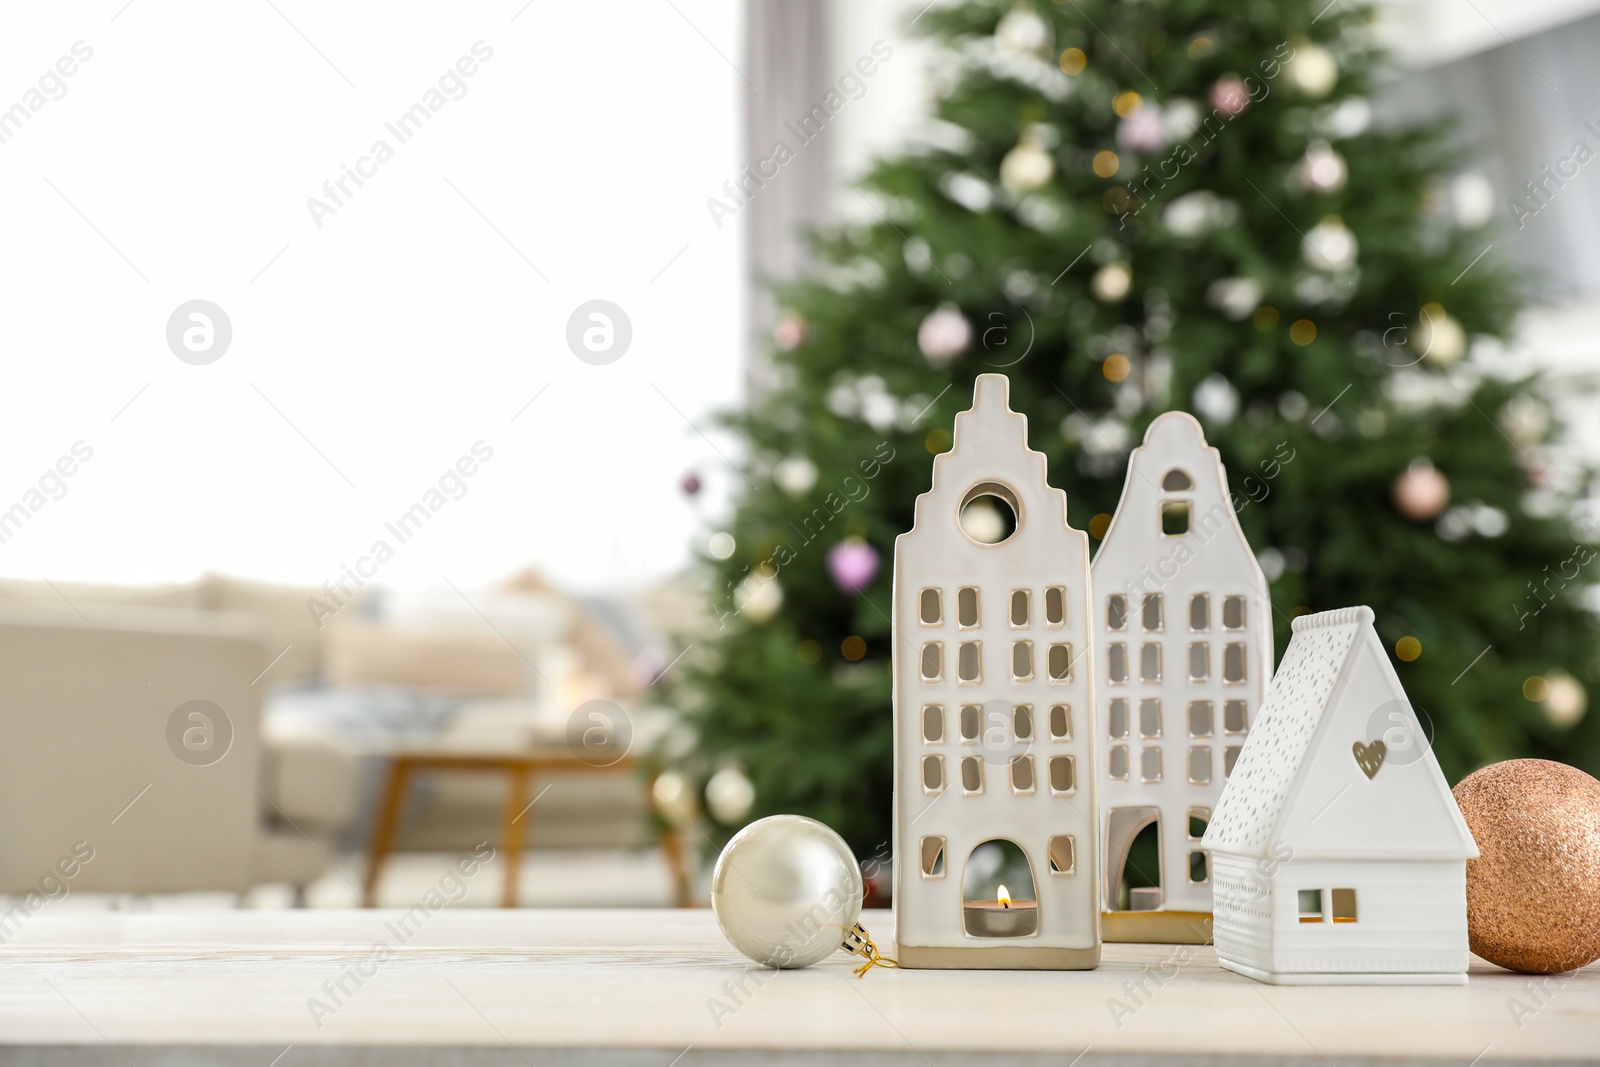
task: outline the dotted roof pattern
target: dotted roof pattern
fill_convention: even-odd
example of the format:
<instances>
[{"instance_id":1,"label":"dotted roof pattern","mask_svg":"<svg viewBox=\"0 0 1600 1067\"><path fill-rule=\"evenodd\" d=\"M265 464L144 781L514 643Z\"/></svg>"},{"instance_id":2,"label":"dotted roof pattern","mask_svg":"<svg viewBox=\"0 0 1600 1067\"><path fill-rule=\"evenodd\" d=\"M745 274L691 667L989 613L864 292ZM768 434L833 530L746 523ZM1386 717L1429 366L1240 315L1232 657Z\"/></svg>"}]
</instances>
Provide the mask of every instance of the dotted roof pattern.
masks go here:
<instances>
[{"instance_id":1,"label":"dotted roof pattern","mask_svg":"<svg viewBox=\"0 0 1600 1067\"><path fill-rule=\"evenodd\" d=\"M1293 636L1257 719L1238 758L1204 838L1206 847L1234 853L1259 854L1264 850L1306 756L1312 739L1362 626L1370 626L1373 616L1370 608L1358 607L1298 617L1292 622Z\"/></svg>"}]
</instances>

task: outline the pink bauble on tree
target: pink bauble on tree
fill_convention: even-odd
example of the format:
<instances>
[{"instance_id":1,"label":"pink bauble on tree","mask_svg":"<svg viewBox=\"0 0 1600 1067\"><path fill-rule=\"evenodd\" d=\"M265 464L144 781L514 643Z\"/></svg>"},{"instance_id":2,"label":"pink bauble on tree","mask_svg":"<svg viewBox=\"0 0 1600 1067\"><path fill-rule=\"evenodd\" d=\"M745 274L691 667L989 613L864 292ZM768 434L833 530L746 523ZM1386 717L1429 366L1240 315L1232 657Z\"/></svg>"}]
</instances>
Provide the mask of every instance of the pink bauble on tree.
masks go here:
<instances>
[{"instance_id":1,"label":"pink bauble on tree","mask_svg":"<svg viewBox=\"0 0 1600 1067\"><path fill-rule=\"evenodd\" d=\"M1216 110L1229 118L1235 117L1248 107L1250 100L1245 84L1236 75L1225 75L1214 84L1210 92L1210 101Z\"/></svg>"},{"instance_id":2,"label":"pink bauble on tree","mask_svg":"<svg viewBox=\"0 0 1600 1067\"><path fill-rule=\"evenodd\" d=\"M878 571L880 563L879 552L862 538L851 537L834 545L827 553L826 562L830 576L841 592L851 595L860 595L871 583Z\"/></svg>"},{"instance_id":3,"label":"pink bauble on tree","mask_svg":"<svg viewBox=\"0 0 1600 1067\"><path fill-rule=\"evenodd\" d=\"M796 312L783 312L775 322L773 330L774 343L781 351L791 351L800 345L805 339L805 322Z\"/></svg>"},{"instance_id":4,"label":"pink bauble on tree","mask_svg":"<svg viewBox=\"0 0 1600 1067\"><path fill-rule=\"evenodd\" d=\"M920 324L917 335L917 343L925 358L936 366L945 364L964 353L972 342L973 332L971 324L961 312L952 305L946 304L934 310Z\"/></svg>"},{"instance_id":5,"label":"pink bauble on tree","mask_svg":"<svg viewBox=\"0 0 1600 1067\"><path fill-rule=\"evenodd\" d=\"M1167 144L1168 136L1166 121L1161 107L1151 104L1144 104L1122 119L1117 128L1116 137L1119 146L1128 151L1144 154L1156 153Z\"/></svg>"},{"instance_id":6,"label":"pink bauble on tree","mask_svg":"<svg viewBox=\"0 0 1600 1067\"><path fill-rule=\"evenodd\" d=\"M1450 485L1448 479L1424 457L1413 461L1394 483L1392 494L1397 511L1404 517L1415 522L1431 521L1443 511L1450 499Z\"/></svg>"}]
</instances>

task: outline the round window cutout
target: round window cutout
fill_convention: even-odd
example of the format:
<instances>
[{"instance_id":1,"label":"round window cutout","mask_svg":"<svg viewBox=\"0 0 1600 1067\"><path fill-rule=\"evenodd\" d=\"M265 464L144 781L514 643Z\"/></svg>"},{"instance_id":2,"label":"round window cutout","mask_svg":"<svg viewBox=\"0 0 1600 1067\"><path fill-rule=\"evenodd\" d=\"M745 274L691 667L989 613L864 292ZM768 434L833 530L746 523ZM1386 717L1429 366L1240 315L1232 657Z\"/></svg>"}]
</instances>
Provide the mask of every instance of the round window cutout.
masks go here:
<instances>
[{"instance_id":1,"label":"round window cutout","mask_svg":"<svg viewBox=\"0 0 1600 1067\"><path fill-rule=\"evenodd\" d=\"M1166 473L1163 479L1162 488L1166 491L1186 491L1193 488L1193 482L1189 475L1182 469L1174 468Z\"/></svg>"},{"instance_id":2,"label":"round window cutout","mask_svg":"<svg viewBox=\"0 0 1600 1067\"><path fill-rule=\"evenodd\" d=\"M1014 534L1019 524L1016 500L1010 489L997 483L983 483L970 490L962 504L959 515L959 523L966 536L974 542L985 545L993 545L1005 542Z\"/></svg>"}]
</instances>

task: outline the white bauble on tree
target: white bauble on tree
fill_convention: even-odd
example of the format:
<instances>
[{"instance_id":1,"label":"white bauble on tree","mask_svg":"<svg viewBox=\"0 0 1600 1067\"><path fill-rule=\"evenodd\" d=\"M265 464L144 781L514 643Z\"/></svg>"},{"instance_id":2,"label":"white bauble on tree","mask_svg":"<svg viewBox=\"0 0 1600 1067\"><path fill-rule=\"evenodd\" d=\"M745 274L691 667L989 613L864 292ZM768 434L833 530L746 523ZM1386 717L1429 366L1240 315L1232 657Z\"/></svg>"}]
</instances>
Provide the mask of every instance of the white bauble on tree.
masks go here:
<instances>
[{"instance_id":1,"label":"white bauble on tree","mask_svg":"<svg viewBox=\"0 0 1600 1067\"><path fill-rule=\"evenodd\" d=\"M1569 728L1581 721L1587 709L1587 694L1584 686L1571 675L1561 671L1551 671L1546 674L1547 690L1541 703L1543 712L1551 723L1559 728Z\"/></svg>"},{"instance_id":2,"label":"white bauble on tree","mask_svg":"<svg viewBox=\"0 0 1600 1067\"><path fill-rule=\"evenodd\" d=\"M1450 203L1458 225L1465 229L1476 229L1486 224L1492 218L1495 208L1495 192L1492 183L1481 173L1470 171L1459 175L1450 183Z\"/></svg>"},{"instance_id":3,"label":"white bauble on tree","mask_svg":"<svg viewBox=\"0 0 1600 1067\"><path fill-rule=\"evenodd\" d=\"M783 603L783 593L776 577L765 577L755 574L749 574L735 588L734 599L737 612L758 625L767 622L776 615Z\"/></svg>"},{"instance_id":4,"label":"white bauble on tree","mask_svg":"<svg viewBox=\"0 0 1600 1067\"><path fill-rule=\"evenodd\" d=\"M775 465L773 473L775 483L787 495L794 497L802 496L814 486L818 477L818 470L814 463L804 456L796 454L784 458Z\"/></svg>"},{"instance_id":5,"label":"white bauble on tree","mask_svg":"<svg viewBox=\"0 0 1600 1067\"><path fill-rule=\"evenodd\" d=\"M794 815L774 815L750 824L733 837L719 856L711 880L711 904L721 930L735 949L765 967L798 968L817 963L842 947L859 918L864 893L860 869L850 848L837 833L817 821Z\"/></svg>"},{"instance_id":6,"label":"white bauble on tree","mask_svg":"<svg viewBox=\"0 0 1600 1067\"><path fill-rule=\"evenodd\" d=\"M1549 409L1540 399L1526 394L1522 394L1511 399L1501 411L1499 421L1504 432L1517 444L1525 447L1538 444L1549 429Z\"/></svg>"},{"instance_id":7,"label":"white bauble on tree","mask_svg":"<svg viewBox=\"0 0 1600 1067\"><path fill-rule=\"evenodd\" d=\"M1451 490L1448 479L1426 458L1417 458L1396 480L1392 489L1392 498L1398 512L1410 521L1427 522L1437 518L1449 502Z\"/></svg>"},{"instance_id":8,"label":"white bauble on tree","mask_svg":"<svg viewBox=\"0 0 1600 1067\"><path fill-rule=\"evenodd\" d=\"M996 544L1004 538L1006 533L1006 519L987 497L980 497L964 507L959 516L960 526L967 535L981 544Z\"/></svg>"},{"instance_id":9,"label":"white bauble on tree","mask_svg":"<svg viewBox=\"0 0 1600 1067\"><path fill-rule=\"evenodd\" d=\"M1444 308L1439 303L1429 303L1422 307L1416 330L1417 334L1416 345L1422 359L1437 366L1449 366L1456 362L1466 350L1467 337L1464 330L1458 322L1446 313Z\"/></svg>"},{"instance_id":10,"label":"white bauble on tree","mask_svg":"<svg viewBox=\"0 0 1600 1067\"><path fill-rule=\"evenodd\" d=\"M1338 191L1345 185L1348 173L1347 165L1342 155L1325 142L1317 142L1310 147L1296 169L1296 178L1305 189L1313 193L1326 194Z\"/></svg>"},{"instance_id":11,"label":"white bauble on tree","mask_svg":"<svg viewBox=\"0 0 1600 1067\"><path fill-rule=\"evenodd\" d=\"M938 365L943 365L965 353L972 343L973 329L966 317L953 305L946 304L934 310L920 324L917 335L918 347L929 362Z\"/></svg>"},{"instance_id":12,"label":"white bauble on tree","mask_svg":"<svg viewBox=\"0 0 1600 1067\"><path fill-rule=\"evenodd\" d=\"M899 405L895 398L886 392L878 391L862 395L861 418L874 430L882 432L895 425L899 416Z\"/></svg>"},{"instance_id":13,"label":"white bauble on tree","mask_svg":"<svg viewBox=\"0 0 1600 1067\"><path fill-rule=\"evenodd\" d=\"M1166 105L1163 116L1165 126L1168 137L1174 140L1186 140L1199 129L1202 119L1202 112L1200 106L1193 99L1180 97L1171 99Z\"/></svg>"},{"instance_id":14,"label":"white bauble on tree","mask_svg":"<svg viewBox=\"0 0 1600 1067\"><path fill-rule=\"evenodd\" d=\"M1214 373L1201 380L1197 385L1193 394L1194 409L1206 420L1220 425L1230 423L1239 411L1241 400L1239 392L1224 376Z\"/></svg>"},{"instance_id":15,"label":"white bauble on tree","mask_svg":"<svg viewBox=\"0 0 1600 1067\"><path fill-rule=\"evenodd\" d=\"M1260 304L1263 297L1263 289L1259 282L1249 277L1231 277L1216 280L1207 288L1207 301L1231 319L1241 320L1251 315Z\"/></svg>"},{"instance_id":16,"label":"white bauble on tree","mask_svg":"<svg viewBox=\"0 0 1600 1067\"><path fill-rule=\"evenodd\" d=\"M1031 54L1044 54L1051 49L1052 36L1049 24L1028 4L1017 4L998 23L995 32L995 42L1001 52L1014 55Z\"/></svg>"},{"instance_id":17,"label":"white bauble on tree","mask_svg":"<svg viewBox=\"0 0 1600 1067\"><path fill-rule=\"evenodd\" d=\"M1054 175L1054 162L1040 135L1030 130L1024 132L1018 143L1002 158L999 174L1002 186L1015 195L1025 195L1047 186Z\"/></svg>"},{"instance_id":18,"label":"white bauble on tree","mask_svg":"<svg viewBox=\"0 0 1600 1067\"><path fill-rule=\"evenodd\" d=\"M1363 97L1348 97L1320 112L1317 122L1317 129L1326 136L1341 139L1357 137L1365 131L1371 123L1372 111L1370 103Z\"/></svg>"},{"instance_id":19,"label":"white bauble on tree","mask_svg":"<svg viewBox=\"0 0 1600 1067\"><path fill-rule=\"evenodd\" d=\"M1359 248L1354 234L1336 216L1328 216L1311 228L1303 239L1302 252L1307 264L1319 270L1339 273L1354 267Z\"/></svg>"},{"instance_id":20,"label":"white bauble on tree","mask_svg":"<svg viewBox=\"0 0 1600 1067\"><path fill-rule=\"evenodd\" d=\"M1118 261L1102 266L1094 275L1091 281L1091 291L1096 298L1106 303L1116 303L1126 298L1131 288L1132 276L1131 269L1127 263Z\"/></svg>"},{"instance_id":21,"label":"white bauble on tree","mask_svg":"<svg viewBox=\"0 0 1600 1067\"><path fill-rule=\"evenodd\" d=\"M736 766L727 766L718 771L707 781L705 789L706 806L714 818L725 825L734 825L742 822L749 813L755 801L755 788L742 769Z\"/></svg>"},{"instance_id":22,"label":"white bauble on tree","mask_svg":"<svg viewBox=\"0 0 1600 1067\"><path fill-rule=\"evenodd\" d=\"M1307 97L1320 99L1328 95L1337 83L1339 72L1338 64L1332 52L1303 38L1293 41L1294 53L1285 65L1284 72L1290 84Z\"/></svg>"},{"instance_id":23,"label":"white bauble on tree","mask_svg":"<svg viewBox=\"0 0 1600 1067\"><path fill-rule=\"evenodd\" d=\"M651 786L652 805L665 822L675 827L682 828L692 825L698 806L693 790L685 776L675 771L666 771L656 777Z\"/></svg>"}]
</instances>

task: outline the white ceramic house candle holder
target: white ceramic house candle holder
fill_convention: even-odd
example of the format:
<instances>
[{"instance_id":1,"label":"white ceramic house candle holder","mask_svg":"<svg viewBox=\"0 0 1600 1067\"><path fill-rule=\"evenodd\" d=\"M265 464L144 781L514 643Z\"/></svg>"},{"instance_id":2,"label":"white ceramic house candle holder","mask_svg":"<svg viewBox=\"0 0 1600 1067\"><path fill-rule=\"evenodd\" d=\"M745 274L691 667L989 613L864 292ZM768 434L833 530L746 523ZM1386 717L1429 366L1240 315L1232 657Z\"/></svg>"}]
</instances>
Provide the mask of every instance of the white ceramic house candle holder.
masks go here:
<instances>
[{"instance_id":1,"label":"white ceramic house candle holder","mask_svg":"<svg viewBox=\"0 0 1600 1067\"><path fill-rule=\"evenodd\" d=\"M1364 606L1295 618L1292 637L1260 716L1226 786L1203 843L1212 851L1216 882L1214 932L1221 966L1272 984L1464 984L1469 961L1466 909L1466 861L1479 852L1373 626L1373 612Z\"/></svg>"},{"instance_id":2,"label":"white ceramic house candle holder","mask_svg":"<svg viewBox=\"0 0 1600 1067\"><path fill-rule=\"evenodd\" d=\"M1203 943L1210 940L1211 869L1200 840L1260 705L1272 669L1273 633L1268 585L1238 523L1221 460L1192 415L1175 411L1157 417L1130 458L1122 497L1093 563L1093 625L1096 631L1095 692L1100 733L1097 771L1102 824L1103 936L1109 942ZM1133 842L1152 827L1159 854L1156 870L1137 870L1150 885L1122 889Z\"/></svg>"},{"instance_id":3,"label":"white ceramic house candle holder","mask_svg":"<svg viewBox=\"0 0 1600 1067\"><path fill-rule=\"evenodd\" d=\"M896 540L894 567L895 903L897 958L904 967L1084 969L1097 966L1100 954L1095 805L1094 747L1087 537L1068 526L1065 493L1048 485L1045 456L1028 448L1026 417L1009 409L1007 377L986 373L976 379L973 407L956 417L953 446L934 460L932 488L916 501L914 527ZM1018 866L1014 900L986 863L1004 844ZM1003 510L1014 515L1014 530L993 522Z\"/></svg>"}]
</instances>

